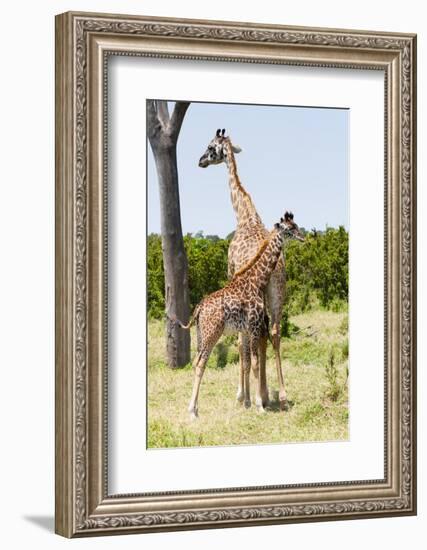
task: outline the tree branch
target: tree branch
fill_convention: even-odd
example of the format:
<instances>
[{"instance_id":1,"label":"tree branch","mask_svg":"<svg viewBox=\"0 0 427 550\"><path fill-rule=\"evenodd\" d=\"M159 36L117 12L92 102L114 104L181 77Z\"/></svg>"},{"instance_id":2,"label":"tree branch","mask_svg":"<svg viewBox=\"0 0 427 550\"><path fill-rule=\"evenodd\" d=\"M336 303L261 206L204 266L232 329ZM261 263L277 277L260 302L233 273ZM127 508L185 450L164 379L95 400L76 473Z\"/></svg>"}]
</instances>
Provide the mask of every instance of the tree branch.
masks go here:
<instances>
[{"instance_id":1,"label":"tree branch","mask_svg":"<svg viewBox=\"0 0 427 550\"><path fill-rule=\"evenodd\" d=\"M155 102L154 100L147 100L147 134L151 144L153 147L153 142L156 141L159 137L161 129L161 125L157 113Z\"/></svg>"},{"instance_id":2,"label":"tree branch","mask_svg":"<svg viewBox=\"0 0 427 550\"><path fill-rule=\"evenodd\" d=\"M171 136L177 139L181 128L184 117L189 106L191 102L184 102L178 101L175 105L170 121L169 126L169 132Z\"/></svg>"},{"instance_id":3,"label":"tree branch","mask_svg":"<svg viewBox=\"0 0 427 550\"><path fill-rule=\"evenodd\" d=\"M165 129L168 127L170 120L167 101L163 100L156 100L157 114L160 121L162 125Z\"/></svg>"}]
</instances>

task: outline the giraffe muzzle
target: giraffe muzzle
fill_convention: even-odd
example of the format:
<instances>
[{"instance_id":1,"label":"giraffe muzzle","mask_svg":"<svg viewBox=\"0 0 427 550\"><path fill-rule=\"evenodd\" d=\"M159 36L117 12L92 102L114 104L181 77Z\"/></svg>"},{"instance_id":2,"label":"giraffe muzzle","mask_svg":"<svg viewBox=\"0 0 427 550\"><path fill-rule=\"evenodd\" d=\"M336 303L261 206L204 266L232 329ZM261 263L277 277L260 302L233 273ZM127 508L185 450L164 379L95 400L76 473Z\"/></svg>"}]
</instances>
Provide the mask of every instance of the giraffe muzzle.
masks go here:
<instances>
[{"instance_id":1,"label":"giraffe muzzle","mask_svg":"<svg viewBox=\"0 0 427 550\"><path fill-rule=\"evenodd\" d=\"M199 161L198 166L202 168L206 168L209 164L207 157L203 156L202 156Z\"/></svg>"}]
</instances>

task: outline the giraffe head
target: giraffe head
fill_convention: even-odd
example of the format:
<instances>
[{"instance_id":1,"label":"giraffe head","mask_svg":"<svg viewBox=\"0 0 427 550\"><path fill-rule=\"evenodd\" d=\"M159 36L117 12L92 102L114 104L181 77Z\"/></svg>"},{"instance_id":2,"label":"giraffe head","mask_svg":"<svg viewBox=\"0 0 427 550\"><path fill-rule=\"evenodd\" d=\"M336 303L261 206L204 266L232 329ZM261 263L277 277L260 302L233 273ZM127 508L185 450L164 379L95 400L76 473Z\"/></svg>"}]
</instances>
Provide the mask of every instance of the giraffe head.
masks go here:
<instances>
[{"instance_id":1,"label":"giraffe head","mask_svg":"<svg viewBox=\"0 0 427 550\"><path fill-rule=\"evenodd\" d=\"M232 144L231 143L230 138L225 136L225 129L218 129L214 138L210 142L206 150L199 160L199 167L205 168L212 164L219 164L226 161L229 146L235 154L241 152L241 148Z\"/></svg>"},{"instance_id":2,"label":"giraffe head","mask_svg":"<svg viewBox=\"0 0 427 550\"><path fill-rule=\"evenodd\" d=\"M275 229L280 231L283 235L285 240L289 240L294 239L304 242L305 239L298 226L294 221L294 216L292 212L285 212L284 217L280 219L280 222L275 224Z\"/></svg>"}]
</instances>

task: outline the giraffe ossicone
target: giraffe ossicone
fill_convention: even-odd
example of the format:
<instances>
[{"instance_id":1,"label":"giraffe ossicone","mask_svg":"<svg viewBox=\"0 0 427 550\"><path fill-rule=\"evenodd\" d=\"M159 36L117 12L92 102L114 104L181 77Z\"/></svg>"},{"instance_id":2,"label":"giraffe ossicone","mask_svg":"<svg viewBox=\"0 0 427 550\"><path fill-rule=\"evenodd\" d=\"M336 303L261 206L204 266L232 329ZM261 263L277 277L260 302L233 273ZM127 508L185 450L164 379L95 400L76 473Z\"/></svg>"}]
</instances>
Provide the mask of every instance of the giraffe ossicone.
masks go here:
<instances>
[{"instance_id":1,"label":"giraffe ossicone","mask_svg":"<svg viewBox=\"0 0 427 550\"><path fill-rule=\"evenodd\" d=\"M209 144L204 154L200 158L199 163L199 167L205 168L213 164L220 164L227 161L227 156L231 156L228 151L231 147L232 154L237 154L242 151L241 147L232 144L230 138L225 136L225 129L217 129L216 134Z\"/></svg>"}]
</instances>

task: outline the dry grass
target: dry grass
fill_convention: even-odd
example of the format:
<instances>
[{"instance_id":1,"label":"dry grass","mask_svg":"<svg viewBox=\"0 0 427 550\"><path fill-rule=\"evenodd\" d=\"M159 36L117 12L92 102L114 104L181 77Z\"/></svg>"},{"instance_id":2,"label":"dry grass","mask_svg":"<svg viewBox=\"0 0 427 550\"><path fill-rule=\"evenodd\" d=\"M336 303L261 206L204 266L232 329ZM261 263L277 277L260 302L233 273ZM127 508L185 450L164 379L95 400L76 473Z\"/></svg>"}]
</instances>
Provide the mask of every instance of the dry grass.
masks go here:
<instances>
[{"instance_id":1,"label":"dry grass","mask_svg":"<svg viewBox=\"0 0 427 550\"><path fill-rule=\"evenodd\" d=\"M148 367L148 448L251 444L265 444L291 442L344 440L348 439L348 419L347 386L348 352L347 313L318 311L296 316L290 320L301 330L291 338L282 339L282 364L289 403L289 409L285 412L279 412L277 378L271 344L267 353L267 376L270 398L270 409L264 414L258 413L254 404L247 410L235 401L238 376L238 355L235 337L223 337L211 356L202 381L199 399L199 420L189 421L187 409L193 382L193 373L190 365L184 369L172 370L165 365L163 327L161 321L150 321L149 326ZM331 375L331 355L333 359L333 366ZM192 332L192 344L196 340Z\"/></svg>"}]
</instances>

